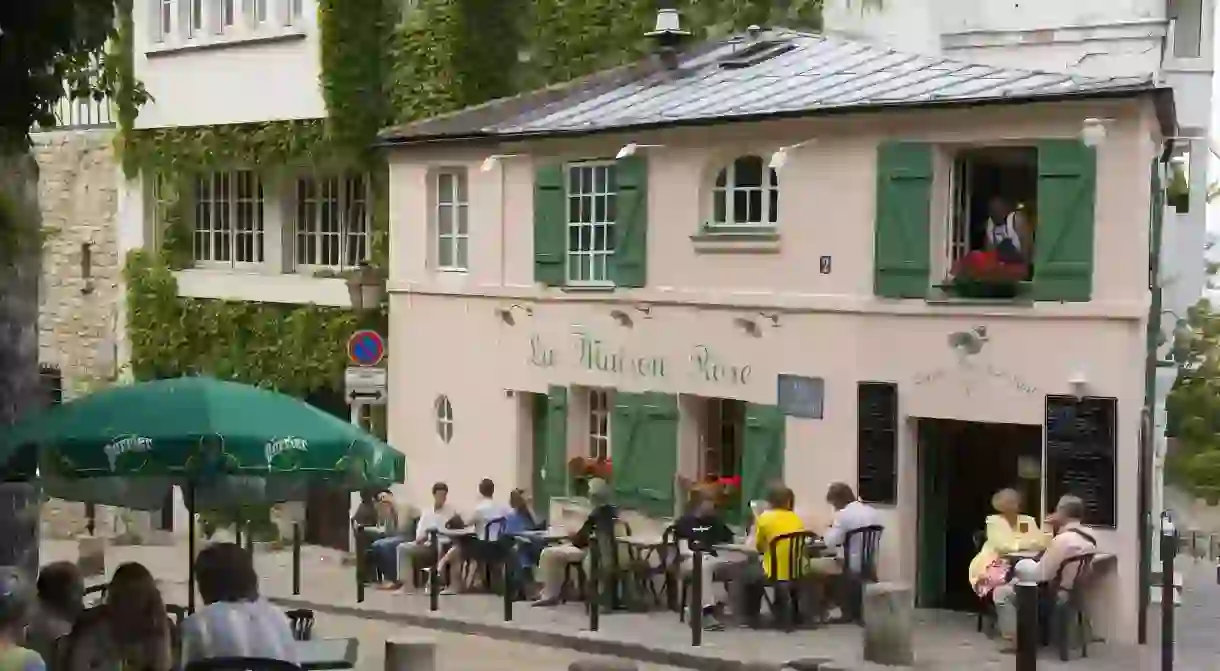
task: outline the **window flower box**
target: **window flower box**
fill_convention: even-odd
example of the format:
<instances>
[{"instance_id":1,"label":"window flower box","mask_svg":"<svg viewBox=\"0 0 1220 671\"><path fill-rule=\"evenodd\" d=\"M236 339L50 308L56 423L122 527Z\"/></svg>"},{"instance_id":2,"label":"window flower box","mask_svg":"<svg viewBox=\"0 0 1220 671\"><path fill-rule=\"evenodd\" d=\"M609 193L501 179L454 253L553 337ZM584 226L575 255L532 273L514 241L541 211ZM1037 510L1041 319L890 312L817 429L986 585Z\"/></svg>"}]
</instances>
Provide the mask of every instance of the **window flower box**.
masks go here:
<instances>
[{"instance_id":1,"label":"window flower box","mask_svg":"<svg viewBox=\"0 0 1220 671\"><path fill-rule=\"evenodd\" d=\"M987 251L974 251L965 255L956 262L948 278L941 288L957 297L975 299L1013 299L1021 295L1029 270L1027 264L1001 260L995 252Z\"/></svg>"},{"instance_id":2,"label":"window flower box","mask_svg":"<svg viewBox=\"0 0 1220 671\"><path fill-rule=\"evenodd\" d=\"M588 496L588 489L589 481L593 479L601 479L609 483L612 475L612 462L608 459L597 459L589 457L579 456L568 461L568 470L571 481L571 496L584 497Z\"/></svg>"}]
</instances>

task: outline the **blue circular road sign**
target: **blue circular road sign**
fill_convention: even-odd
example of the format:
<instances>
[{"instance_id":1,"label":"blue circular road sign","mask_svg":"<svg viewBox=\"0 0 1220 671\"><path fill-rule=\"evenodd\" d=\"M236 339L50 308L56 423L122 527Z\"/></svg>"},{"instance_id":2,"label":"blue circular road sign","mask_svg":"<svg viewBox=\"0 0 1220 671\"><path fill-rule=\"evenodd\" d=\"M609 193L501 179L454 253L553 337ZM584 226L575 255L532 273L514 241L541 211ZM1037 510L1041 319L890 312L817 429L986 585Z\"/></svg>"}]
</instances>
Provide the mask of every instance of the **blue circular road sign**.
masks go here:
<instances>
[{"instance_id":1,"label":"blue circular road sign","mask_svg":"<svg viewBox=\"0 0 1220 671\"><path fill-rule=\"evenodd\" d=\"M385 345L384 340L378 332L371 330L361 330L353 333L348 342L347 350L350 361L354 364L360 366L375 366L381 363L385 355Z\"/></svg>"}]
</instances>

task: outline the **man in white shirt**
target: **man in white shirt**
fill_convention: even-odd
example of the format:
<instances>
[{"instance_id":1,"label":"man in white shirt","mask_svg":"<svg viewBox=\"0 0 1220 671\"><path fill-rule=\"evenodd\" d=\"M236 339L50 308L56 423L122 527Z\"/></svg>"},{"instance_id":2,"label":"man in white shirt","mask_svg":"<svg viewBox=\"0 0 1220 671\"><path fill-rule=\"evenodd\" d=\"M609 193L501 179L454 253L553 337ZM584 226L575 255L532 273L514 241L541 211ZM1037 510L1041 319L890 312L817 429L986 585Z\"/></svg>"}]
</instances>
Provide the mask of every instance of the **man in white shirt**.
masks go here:
<instances>
[{"instance_id":1,"label":"man in white shirt","mask_svg":"<svg viewBox=\"0 0 1220 671\"><path fill-rule=\"evenodd\" d=\"M417 525L414 540L400 545L396 549L398 573L397 577L406 592L414 588L413 578L415 571L416 562L423 560L430 564L438 559L432 556L430 537L431 531L444 529L450 520L456 517L457 513L447 504L448 487L444 482L438 482L432 486L433 504L431 509L423 512ZM448 543L448 538L442 535L439 539L442 556Z\"/></svg>"},{"instance_id":2,"label":"man in white shirt","mask_svg":"<svg viewBox=\"0 0 1220 671\"><path fill-rule=\"evenodd\" d=\"M1066 561L1083 555L1096 553L1097 549L1096 540L1091 530L1081 524L1084 513L1084 502L1076 496L1067 495L1060 499L1054 513L1047 518L1045 528L1054 528L1058 531L1040 558L1034 562L1036 570L1035 575L1037 582L1044 583L1054 580ZM1003 638L1010 643L1015 641L1016 625L1016 593L1014 583L995 588L992 594L996 609L998 628ZM1060 585L1061 590L1069 589L1078 576L1069 574L1070 570L1065 572Z\"/></svg>"},{"instance_id":3,"label":"man in white shirt","mask_svg":"<svg viewBox=\"0 0 1220 671\"><path fill-rule=\"evenodd\" d=\"M484 479L478 484L479 499L474 508L471 521L478 539L492 541L497 540L501 525L497 524L488 531L487 524L494 520L503 520L512 514L512 509L505 503L496 502L493 498L495 488L492 479Z\"/></svg>"},{"instance_id":4,"label":"man in white shirt","mask_svg":"<svg viewBox=\"0 0 1220 671\"><path fill-rule=\"evenodd\" d=\"M831 484L827 493L826 500L835 510L832 523L823 535L823 542L827 548L837 550L838 557L830 558L821 558L814 561L812 570L816 573L834 575L842 573L844 563L854 571L860 571L862 562L862 538L854 537L849 541L847 537L851 532L870 526L881 526L880 516L875 508L858 500L849 485L840 482Z\"/></svg>"},{"instance_id":5,"label":"man in white shirt","mask_svg":"<svg viewBox=\"0 0 1220 671\"><path fill-rule=\"evenodd\" d=\"M288 619L284 612L259 596L258 579L250 553L233 543L216 543L202 550L196 560L196 572L199 594L206 605L184 620L181 626L181 669L193 661L217 658L245 657L281 660L298 664L297 650Z\"/></svg>"}]
</instances>

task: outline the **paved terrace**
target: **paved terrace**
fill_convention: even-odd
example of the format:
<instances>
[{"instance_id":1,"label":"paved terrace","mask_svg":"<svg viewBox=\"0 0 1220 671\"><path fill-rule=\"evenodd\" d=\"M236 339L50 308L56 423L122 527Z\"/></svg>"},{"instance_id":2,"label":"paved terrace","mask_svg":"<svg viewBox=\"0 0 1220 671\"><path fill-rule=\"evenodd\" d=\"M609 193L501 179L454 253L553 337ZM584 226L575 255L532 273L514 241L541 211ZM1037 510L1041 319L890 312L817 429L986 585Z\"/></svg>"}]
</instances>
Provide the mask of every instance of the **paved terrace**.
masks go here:
<instances>
[{"instance_id":1,"label":"paved terrace","mask_svg":"<svg viewBox=\"0 0 1220 671\"><path fill-rule=\"evenodd\" d=\"M886 668L861 661L861 630L848 625L791 633L737 629L705 633L703 646L691 647L689 629L671 612L603 614L598 632L588 632L588 618L579 602L549 609L530 608L527 603L515 603L513 622L504 623L501 599L485 595L442 596L438 613L429 612L427 596L367 590L364 604L356 604L352 567L343 564L340 552L306 546L302 552L302 595L291 595L291 555L289 551L259 552L256 557L264 595L287 607L304 607L346 618L362 618L378 629L389 623L574 650L592 654L624 657L666 666L733 671L801 659L823 659L823 670L873 671ZM917 618L916 641L917 669L937 670L1006 671L1013 667L1013 657L998 653L996 645L975 632L973 615L920 610ZM1216 589L1214 569L1202 565L1194 572L1202 591L1189 590L1179 616L1182 645L1178 666L1181 671L1213 671L1220 647L1215 634L1220 618L1220 589ZM1160 667L1155 646L1139 649L1096 643L1089 659L1063 663L1048 654L1040 661L1039 669L1087 671L1138 671ZM186 548L180 547L111 547L106 560L108 572L124 561L143 562L177 597L186 581ZM43 544L43 562L77 558L76 542L50 541Z\"/></svg>"}]
</instances>

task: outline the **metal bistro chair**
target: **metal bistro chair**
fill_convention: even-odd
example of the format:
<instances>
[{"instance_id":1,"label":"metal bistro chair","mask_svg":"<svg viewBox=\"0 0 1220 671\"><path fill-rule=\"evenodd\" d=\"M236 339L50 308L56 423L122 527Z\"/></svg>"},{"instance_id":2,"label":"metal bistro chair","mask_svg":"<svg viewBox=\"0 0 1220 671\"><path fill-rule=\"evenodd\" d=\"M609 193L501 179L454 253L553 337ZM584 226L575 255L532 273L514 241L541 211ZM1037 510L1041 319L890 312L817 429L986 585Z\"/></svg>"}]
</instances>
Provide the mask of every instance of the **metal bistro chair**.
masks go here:
<instances>
[{"instance_id":1,"label":"metal bistro chair","mask_svg":"<svg viewBox=\"0 0 1220 671\"><path fill-rule=\"evenodd\" d=\"M872 525L847 532L844 536L843 544L844 560L843 573L841 577L846 599L840 605L846 618L858 624L863 624L862 602L865 585L877 582L877 557L881 538L884 528L879 525Z\"/></svg>"},{"instance_id":2,"label":"metal bistro chair","mask_svg":"<svg viewBox=\"0 0 1220 671\"><path fill-rule=\"evenodd\" d=\"M813 532L801 531L777 536L771 540L769 552L770 557L769 576L764 583L763 598L784 631L793 631L798 620L802 619L800 611L800 597L803 585L808 574L808 548L819 539ZM785 555L787 559L788 571L786 578L780 578L779 563L781 545L787 543ZM768 596L766 588L773 590L774 597Z\"/></svg>"},{"instance_id":3,"label":"metal bistro chair","mask_svg":"<svg viewBox=\"0 0 1220 671\"><path fill-rule=\"evenodd\" d=\"M589 597L588 589L590 585L587 573L582 562L572 562L565 567L565 575L563 584L560 590L561 599L567 600L567 595L574 588L586 601ZM623 520L615 518L613 536L632 536L632 531L630 524ZM617 544L612 554L614 559L614 569L617 570L618 560ZM595 544L595 539L590 538L589 549L593 548ZM602 567L603 573L607 570L604 563Z\"/></svg>"},{"instance_id":4,"label":"metal bistro chair","mask_svg":"<svg viewBox=\"0 0 1220 671\"><path fill-rule=\"evenodd\" d=\"M229 657L227 658L211 658L193 661L187 664L184 671L302 671L302 666L284 660L246 657Z\"/></svg>"},{"instance_id":5,"label":"metal bistro chair","mask_svg":"<svg viewBox=\"0 0 1220 671\"><path fill-rule=\"evenodd\" d=\"M506 518L501 517L489 520L485 524L481 538L469 538L462 541L465 545L463 549L465 560L463 564L462 577L463 581L467 580L470 567L482 568L485 588L489 591L493 591L493 578L496 573L496 568L506 571L512 548L512 539L505 535Z\"/></svg>"},{"instance_id":6,"label":"metal bistro chair","mask_svg":"<svg viewBox=\"0 0 1220 671\"><path fill-rule=\"evenodd\" d=\"M1069 558L1063 562L1050 586L1051 610L1051 633L1055 639L1061 660L1066 662L1069 658L1071 625L1074 616L1082 658L1088 658L1088 644L1092 636L1092 623L1086 611L1085 591L1091 575L1092 564L1095 557L1092 553ZM1066 576L1071 576L1069 587L1063 587Z\"/></svg>"},{"instance_id":7,"label":"metal bistro chair","mask_svg":"<svg viewBox=\"0 0 1220 671\"><path fill-rule=\"evenodd\" d=\"M286 611L285 614L289 621L292 634L294 639L300 641L307 641L312 639L312 629L314 625L314 611L310 609L301 608Z\"/></svg>"},{"instance_id":8,"label":"metal bistro chair","mask_svg":"<svg viewBox=\"0 0 1220 671\"><path fill-rule=\"evenodd\" d=\"M976 628L979 633L986 632L990 634L995 631L997 624L997 616L994 603L990 595L986 597L977 597L977 621ZM973 543L976 556L980 552L986 540L986 534L985 530L978 530L972 536Z\"/></svg>"}]
</instances>

